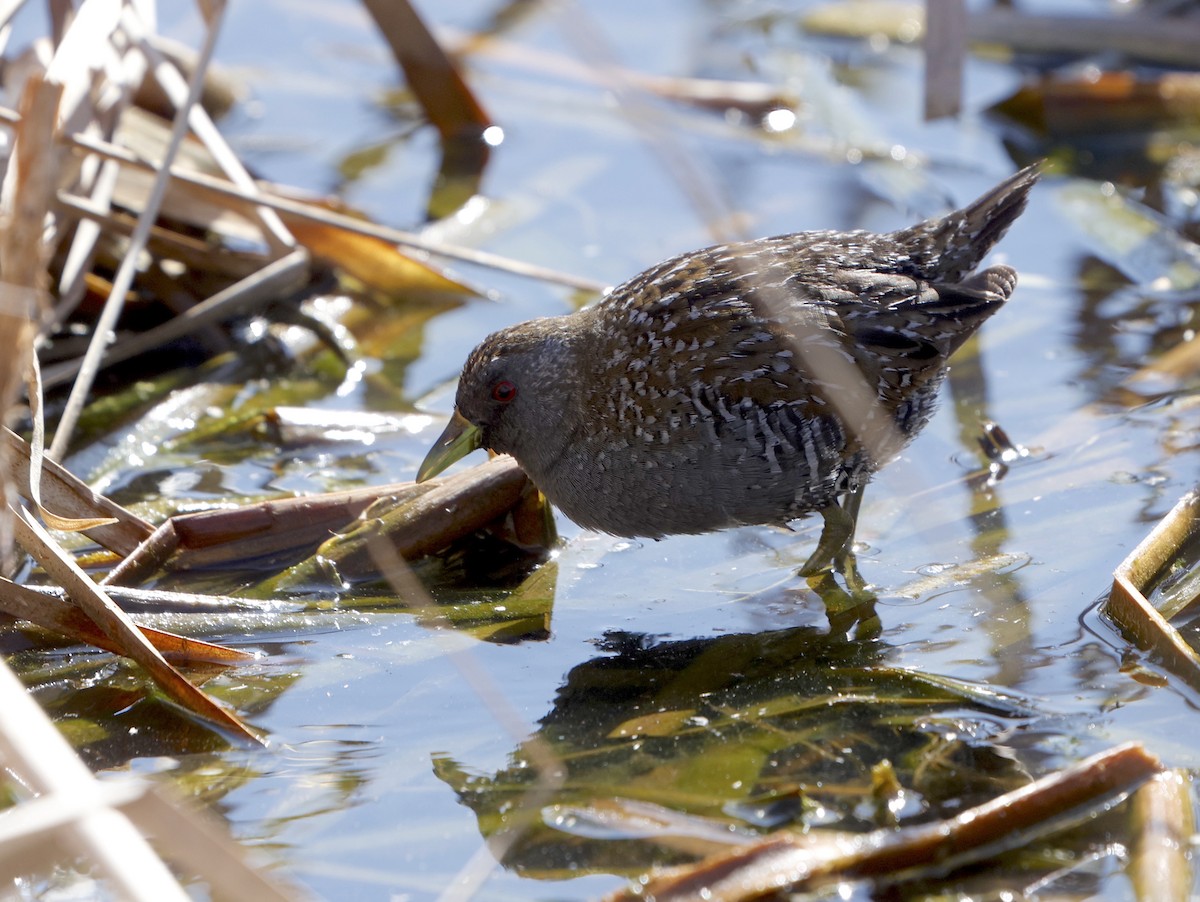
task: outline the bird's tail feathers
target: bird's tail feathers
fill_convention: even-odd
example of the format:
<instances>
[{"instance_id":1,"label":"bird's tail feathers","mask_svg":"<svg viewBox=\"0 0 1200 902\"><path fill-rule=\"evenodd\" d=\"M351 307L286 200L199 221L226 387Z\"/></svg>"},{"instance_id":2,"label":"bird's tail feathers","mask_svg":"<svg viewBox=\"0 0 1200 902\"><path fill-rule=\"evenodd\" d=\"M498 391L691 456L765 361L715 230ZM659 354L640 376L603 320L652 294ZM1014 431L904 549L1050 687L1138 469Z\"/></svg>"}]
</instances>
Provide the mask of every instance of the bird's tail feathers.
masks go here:
<instances>
[{"instance_id":1,"label":"bird's tail feathers","mask_svg":"<svg viewBox=\"0 0 1200 902\"><path fill-rule=\"evenodd\" d=\"M1025 208L1030 190L1041 176L1041 163L1036 163L1021 170L994 187L970 204L938 221L923 223L897 233L898 240L912 246L914 259L923 261L924 276L934 281L961 282L973 271Z\"/></svg>"}]
</instances>

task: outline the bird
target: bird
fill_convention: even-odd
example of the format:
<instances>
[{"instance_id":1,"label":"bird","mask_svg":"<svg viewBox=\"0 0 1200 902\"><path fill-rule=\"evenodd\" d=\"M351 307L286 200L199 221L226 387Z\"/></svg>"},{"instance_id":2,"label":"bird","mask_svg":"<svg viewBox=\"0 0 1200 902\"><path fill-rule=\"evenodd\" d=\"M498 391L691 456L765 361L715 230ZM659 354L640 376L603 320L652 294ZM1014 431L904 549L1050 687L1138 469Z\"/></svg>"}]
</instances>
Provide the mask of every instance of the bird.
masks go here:
<instances>
[{"instance_id":1,"label":"bird","mask_svg":"<svg viewBox=\"0 0 1200 902\"><path fill-rule=\"evenodd\" d=\"M1014 294L1018 274L1009 265L978 267L1022 212L1041 171L1037 163L1014 174L960 210L894 232L812 231L722 244L678 255L646 270L577 312L526 321L489 334L468 356L459 380L452 418L418 469L417 482L428 480L477 448L511 455L548 500L579 526L617 536L654 538L762 524L783 525L816 512L825 520L816 548L798 571L809 577L853 565L853 536L864 487L876 471L899 453L929 421L951 355Z\"/></svg>"}]
</instances>

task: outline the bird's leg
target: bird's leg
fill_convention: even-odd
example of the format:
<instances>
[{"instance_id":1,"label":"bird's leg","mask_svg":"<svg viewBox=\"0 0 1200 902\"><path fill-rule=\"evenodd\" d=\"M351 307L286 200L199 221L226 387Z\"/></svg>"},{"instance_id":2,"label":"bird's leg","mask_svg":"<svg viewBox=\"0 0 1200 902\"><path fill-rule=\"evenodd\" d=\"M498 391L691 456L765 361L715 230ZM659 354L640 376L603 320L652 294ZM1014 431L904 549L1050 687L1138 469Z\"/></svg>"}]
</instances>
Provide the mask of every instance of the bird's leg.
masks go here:
<instances>
[{"instance_id":1,"label":"bird's leg","mask_svg":"<svg viewBox=\"0 0 1200 902\"><path fill-rule=\"evenodd\" d=\"M849 520L849 533L834 559L834 567L845 576L847 587L856 595L861 595L867 591L867 584L858 571L856 558L853 551L854 537L865 488L865 483L859 485L845 496L842 510Z\"/></svg>"},{"instance_id":2,"label":"bird's leg","mask_svg":"<svg viewBox=\"0 0 1200 902\"><path fill-rule=\"evenodd\" d=\"M823 520L823 528L816 548L798 571L804 577L815 576L831 568L835 560L839 558L853 532L853 522L843 507L836 502L820 510Z\"/></svg>"},{"instance_id":3,"label":"bird's leg","mask_svg":"<svg viewBox=\"0 0 1200 902\"><path fill-rule=\"evenodd\" d=\"M825 605L831 631L866 640L877 636L881 628L874 606L877 599L859 573L853 550L854 533L865 487L860 485L844 494L838 501L821 511L825 523L816 549L798 572L807 578L808 586L819 595ZM845 588L840 587L835 578L835 571L843 576Z\"/></svg>"},{"instance_id":4,"label":"bird's leg","mask_svg":"<svg viewBox=\"0 0 1200 902\"><path fill-rule=\"evenodd\" d=\"M858 485L832 504L820 511L824 522L822 531L816 548L799 570L800 576L811 577L834 568L844 575L848 588L853 592L860 592L866 589L866 583L859 574L852 547L857 520L865 485Z\"/></svg>"},{"instance_id":5,"label":"bird's leg","mask_svg":"<svg viewBox=\"0 0 1200 902\"><path fill-rule=\"evenodd\" d=\"M842 562L852 542L857 512L861 502L862 487L859 487L846 494L844 505L837 500L819 511L823 519L823 528L816 548L799 570L801 576L813 576L830 569L834 565Z\"/></svg>"}]
</instances>

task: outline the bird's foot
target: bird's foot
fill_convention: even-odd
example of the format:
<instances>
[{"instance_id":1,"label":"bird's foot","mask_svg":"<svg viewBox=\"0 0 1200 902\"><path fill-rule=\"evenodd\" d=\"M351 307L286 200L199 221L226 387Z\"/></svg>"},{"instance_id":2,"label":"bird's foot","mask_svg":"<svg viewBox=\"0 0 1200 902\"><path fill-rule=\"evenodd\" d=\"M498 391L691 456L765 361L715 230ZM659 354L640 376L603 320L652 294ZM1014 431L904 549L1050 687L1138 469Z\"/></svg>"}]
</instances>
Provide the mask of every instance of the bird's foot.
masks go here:
<instances>
[{"instance_id":1,"label":"bird's foot","mask_svg":"<svg viewBox=\"0 0 1200 902\"><path fill-rule=\"evenodd\" d=\"M874 600L875 596L868 584L859 571L856 557L851 547L847 545L833 563L833 568L843 576L847 587L853 595L865 595Z\"/></svg>"},{"instance_id":2,"label":"bird's foot","mask_svg":"<svg viewBox=\"0 0 1200 902\"><path fill-rule=\"evenodd\" d=\"M799 571L805 577L810 587L824 598L828 606L830 599L825 599L825 595L832 587L836 587L841 596L837 599L838 607L853 606L865 603L873 603L877 598L876 593L859 572L855 555L847 548L843 553L823 567L811 572ZM838 584L835 574L840 574L844 583L844 588Z\"/></svg>"},{"instance_id":3,"label":"bird's foot","mask_svg":"<svg viewBox=\"0 0 1200 902\"><path fill-rule=\"evenodd\" d=\"M850 578L846 579L846 587L842 586L836 578L832 569L828 569L819 574L807 578L808 585L821 599L825 607L831 634L837 634L858 640L868 640L876 638L882 630L881 623L875 610L876 594L863 584L860 588L850 588Z\"/></svg>"},{"instance_id":4,"label":"bird's foot","mask_svg":"<svg viewBox=\"0 0 1200 902\"><path fill-rule=\"evenodd\" d=\"M853 547L855 520L852 514L838 505L834 505L821 511L824 521L824 526L816 548L798 571L801 576L808 578L835 571L843 575L848 589L852 592L867 592L868 585L859 572Z\"/></svg>"},{"instance_id":5,"label":"bird's foot","mask_svg":"<svg viewBox=\"0 0 1200 902\"><path fill-rule=\"evenodd\" d=\"M824 604L832 633L837 633L860 640L866 640L876 638L881 630L881 624L875 609L877 596L860 574L855 556L848 546L840 550L836 557L814 572L804 574L808 585L821 599ZM839 583L836 574L841 574L844 585Z\"/></svg>"}]
</instances>

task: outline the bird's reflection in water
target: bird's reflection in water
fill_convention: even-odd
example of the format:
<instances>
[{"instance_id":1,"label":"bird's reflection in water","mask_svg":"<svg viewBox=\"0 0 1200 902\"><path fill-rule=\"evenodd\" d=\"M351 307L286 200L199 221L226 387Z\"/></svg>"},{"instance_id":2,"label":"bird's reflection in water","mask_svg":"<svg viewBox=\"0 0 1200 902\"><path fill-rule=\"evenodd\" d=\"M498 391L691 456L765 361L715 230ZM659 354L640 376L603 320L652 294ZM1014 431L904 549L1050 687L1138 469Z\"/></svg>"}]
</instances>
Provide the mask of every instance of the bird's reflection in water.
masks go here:
<instances>
[{"instance_id":1,"label":"bird's reflection in water","mask_svg":"<svg viewBox=\"0 0 1200 902\"><path fill-rule=\"evenodd\" d=\"M511 753L507 767L486 776L446 756L435 759L435 771L475 814L492 851L505 866L529 876L558 877L590 871L630 873L652 866L695 860L723 842L736 842L770 829L831 827L862 832L884 824L914 823L961 809L1025 782L1025 771L1003 741L1011 728L1032 718L1031 705L983 687L889 666L892 648L880 638L847 640L845 631L809 627L664 642L636 633L609 633L601 644L602 654L571 669L536 733ZM869 605L857 604L832 615L867 628L872 621Z\"/></svg>"}]
</instances>

